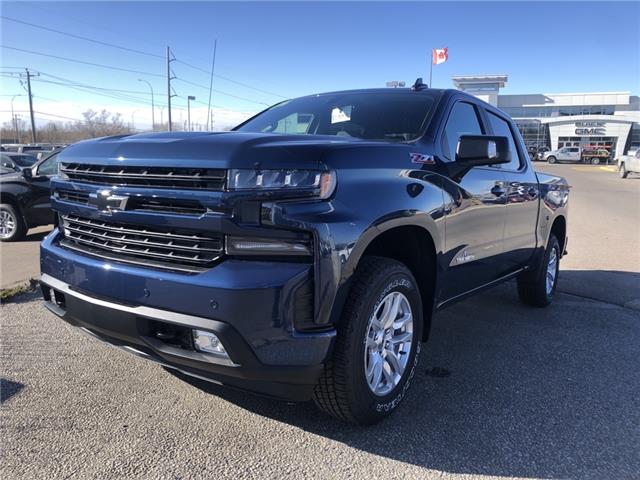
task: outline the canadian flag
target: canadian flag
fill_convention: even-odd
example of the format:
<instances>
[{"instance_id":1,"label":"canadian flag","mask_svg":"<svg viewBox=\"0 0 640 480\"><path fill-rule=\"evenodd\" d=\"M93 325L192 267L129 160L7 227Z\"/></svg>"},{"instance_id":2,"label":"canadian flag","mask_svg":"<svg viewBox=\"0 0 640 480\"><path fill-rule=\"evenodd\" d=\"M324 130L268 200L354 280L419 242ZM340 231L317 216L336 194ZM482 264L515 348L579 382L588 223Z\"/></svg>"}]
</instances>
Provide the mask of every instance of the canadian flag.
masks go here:
<instances>
[{"instance_id":1,"label":"canadian flag","mask_svg":"<svg viewBox=\"0 0 640 480\"><path fill-rule=\"evenodd\" d=\"M432 63L436 65L439 64L446 62L448 59L448 48L444 47L446 48L438 49L433 49L432 52Z\"/></svg>"}]
</instances>

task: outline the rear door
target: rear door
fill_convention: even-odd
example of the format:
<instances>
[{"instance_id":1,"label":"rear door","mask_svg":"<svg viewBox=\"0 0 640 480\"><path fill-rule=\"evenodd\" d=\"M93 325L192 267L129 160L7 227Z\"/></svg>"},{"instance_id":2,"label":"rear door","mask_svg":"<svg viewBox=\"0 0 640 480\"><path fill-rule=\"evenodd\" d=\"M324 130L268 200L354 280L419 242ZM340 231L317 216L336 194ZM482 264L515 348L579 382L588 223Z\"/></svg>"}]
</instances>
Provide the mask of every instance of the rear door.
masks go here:
<instances>
[{"instance_id":1,"label":"rear door","mask_svg":"<svg viewBox=\"0 0 640 480\"><path fill-rule=\"evenodd\" d=\"M537 178L531 164L526 157L526 152L519 131L513 122L506 116L497 110L486 109L486 114L491 133L497 136L503 136L508 138L512 158L510 163L498 165L505 174L506 186L506 212L505 229L503 242L504 251L498 266L498 275L502 276L513 272L527 265L535 250L537 241L536 234L539 204L539 194Z\"/></svg>"},{"instance_id":2,"label":"rear door","mask_svg":"<svg viewBox=\"0 0 640 480\"><path fill-rule=\"evenodd\" d=\"M494 280L497 275L497 263L503 250L503 234L505 222L505 202L506 196L505 175L501 169L489 167L475 167L460 177L456 175L450 175L444 187L445 195L446 229L444 265L446 279L443 284L439 297L444 300L456 297ZM465 99L456 101L451 107L436 147L440 147L440 159L454 167L450 171L455 172L455 156L460 136L466 134L480 135L487 133L478 105Z\"/></svg>"},{"instance_id":3,"label":"rear door","mask_svg":"<svg viewBox=\"0 0 640 480\"><path fill-rule=\"evenodd\" d=\"M572 147L568 149L569 151L569 160L574 161L572 162L577 162L581 160L581 152L579 147Z\"/></svg>"}]
</instances>

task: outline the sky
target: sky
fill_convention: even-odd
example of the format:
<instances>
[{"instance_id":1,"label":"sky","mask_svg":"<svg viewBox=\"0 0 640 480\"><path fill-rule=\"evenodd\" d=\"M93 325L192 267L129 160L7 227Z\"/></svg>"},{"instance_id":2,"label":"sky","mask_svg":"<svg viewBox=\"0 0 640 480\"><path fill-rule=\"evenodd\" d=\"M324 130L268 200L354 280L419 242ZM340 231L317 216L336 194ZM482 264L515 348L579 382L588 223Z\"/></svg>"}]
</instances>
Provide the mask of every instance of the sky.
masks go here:
<instances>
[{"instance_id":1,"label":"sky","mask_svg":"<svg viewBox=\"0 0 640 480\"><path fill-rule=\"evenodd\" d=\"M228 127L280 100L307 94L353 88L382 87L390 80L405 80L409 86L418 76L428 81L431 49L448 47L449 61L433 67L433 87L452 88L452 75L508 74L508 82L501 94L630 91L634 96L640 93L640 3L636 2L491 2L339 2L233 2L1 2L0 9L1 46L0 51L0 122L10 121L11 98L16 113L27 120L28 98L17 74L27 68L40 74L31 81L38 121L78 119L87 108L121 113L123 120L143 129L151 127L150 85L154 89L156 122L166 119L166 46L170 46L176 61L171 63L174 93L173 122L187 121L187 96L193 95L191 123L206 123L209 82L214 43L217 39L213 100L214 129ZM124 69L104 68L41 55L32 52ZM33 25L57 30L77 37L44 30Z\"/></svg>"}]
</instances>

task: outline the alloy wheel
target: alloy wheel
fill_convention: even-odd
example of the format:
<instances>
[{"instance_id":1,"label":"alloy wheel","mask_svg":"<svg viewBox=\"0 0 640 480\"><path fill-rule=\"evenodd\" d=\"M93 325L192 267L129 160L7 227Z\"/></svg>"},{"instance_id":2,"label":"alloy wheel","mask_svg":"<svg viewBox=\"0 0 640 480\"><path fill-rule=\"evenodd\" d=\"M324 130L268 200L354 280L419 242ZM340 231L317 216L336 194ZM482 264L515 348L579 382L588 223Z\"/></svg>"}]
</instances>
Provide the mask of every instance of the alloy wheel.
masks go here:
<instances>
[{"instance_id":1,"label":"alloy wheel","mask_svg":"<svg viewBox=\"0 0 640 480\"><path fill-rule=\"evenodd\" d=\"M6 210L0 210L0 239L7 239L11 237L14 233L17 227L17 222L12 213Z\"/></svg>"},{"instance_id":2,"label":"alloy wheel","mask_svg":"<svg viewBox=\"0 0 640 480\"><path fill-rule=\"evenodd\" d=\"M366 381L370 389L375 395L384 396L391 392L400 382L406 369L413 340L413 316L410 304L405 295L398 291L394 291L385 296L383 300L378 304L369 321L367 330L364 356Z\"/></svg>"}]
</instances>

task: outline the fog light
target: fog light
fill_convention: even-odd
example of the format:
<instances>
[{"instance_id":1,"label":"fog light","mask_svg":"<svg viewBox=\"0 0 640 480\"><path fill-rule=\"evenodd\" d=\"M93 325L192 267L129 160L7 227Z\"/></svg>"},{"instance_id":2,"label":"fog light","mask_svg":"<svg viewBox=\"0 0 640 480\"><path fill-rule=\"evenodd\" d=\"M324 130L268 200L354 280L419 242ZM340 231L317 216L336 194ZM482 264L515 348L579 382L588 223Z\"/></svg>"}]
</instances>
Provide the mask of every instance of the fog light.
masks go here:
<instances>
[{"instance_id":1,"label":"fog light","mask_svg":"<svg viewBox=\"0 0 640 480\"><path fill-rule=\"evenodd\" d=\"M206 331L193 329L192 333L194 344L196 350L205 353L209 353L228 358L228 355L224 347L218 337L214 333Z\"/></svg>"}]
</instances>

